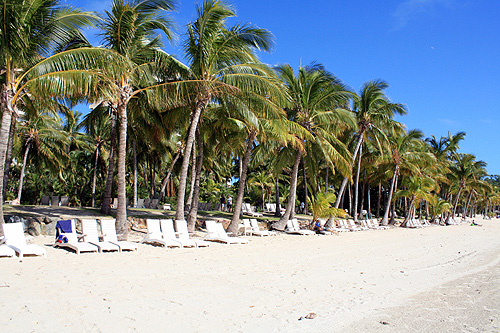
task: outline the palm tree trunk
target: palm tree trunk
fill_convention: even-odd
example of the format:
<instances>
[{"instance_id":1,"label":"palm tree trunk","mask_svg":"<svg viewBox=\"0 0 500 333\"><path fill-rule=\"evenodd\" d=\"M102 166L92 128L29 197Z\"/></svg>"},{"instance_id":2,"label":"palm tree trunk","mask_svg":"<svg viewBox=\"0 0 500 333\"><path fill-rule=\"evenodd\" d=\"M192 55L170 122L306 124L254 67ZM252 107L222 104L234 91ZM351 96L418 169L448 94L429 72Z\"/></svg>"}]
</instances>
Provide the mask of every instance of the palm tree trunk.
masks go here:
<instances>
[{"instance_id":1,"label":"palm tree trunk","mask_svg":"<svg viewBox=\"0 0 500 333\"><path fill-rule=\"evenodd\" d=\"M198 101L196 104L193 116L191 120L191 124L189 130L186 144L186 148L181 169L179 185L177 200L177 203L175 219L180 220L184 220L184 206L186 187L188 170L189 166L189 162L191 157L191 152L193 148L193 144L195 139L195 133L198 126L199 120L203 109L207 103L206 101Z\"/></svg>"},{"instance_id":2,"label":"palm tree trunk","mask_svg":"<svg viewBox=\"0 0 500 333\"><path fill-rule=\"evenodd\" d=\"M358 196L359 180L362 152L362 146L360 146L359 149L358 163L357 167L356 174L354 193L354 219L355 223L357 221L358 213L357 209L358 207Z\"/></svg>"},{"instance_id":3,"label":"palm tree trunk","mask_svg":"<svg viewBox=\"0 0 500 333\"><path fill-rule=\"evenodd\" d=\"M116 216L116 230L120 240L126 240L128 236L127 214L126 185L126 155L127 133L127 106L126 102L128 98L128 95L124 90L121 95L121 99L117 109L119 120L119 132L117 164L117 175L118 181L117 188L118 204Z\"/></svg>"},{"instance_id":4,"label":"palm tree trunk","mask_svg":"<svg viewBox=\"0 0 500 333\"><path fill-rule=\"evenodd\" d=\"M116 116L116 110L112 109L111 119L110 140L110 151L108 165L108 169L106 183L101 206L100 212L105 215L109 215L111 211L111 202L112 190L114 171L115 160L116 140L116 125L117 121Z\"/></svg>"},{"instance_id":5,"label":"palm tree trunk","mask_svg":"<svg viewBox=\"0 0 500 333\"><path fill-rule=\"evenodd\" d=\"M19 184L18 192L17 196L17 200L20 204L21 201L21 199L23 184L24 178L26 165L27 163L27 159L30 148L30 143L28 143L26 147L26 148L23 160L20 177Z\"/></svg>"},{"instance_id":6,"label":"palm tree trunk","mask_svg":"<svg viewBox=\"0 0 500 333\"><path fill-rule=\"evenodd\" d=\"M370 184L371 183L367 182L367 195L368 211L368 218L371 218L371 199L370 188Z\"/></svg>"},{"instance_id":7,"label":"palm tree trunk","mask_svg":"<svg viewBox=\"0 0 500 333\"><path fill-rule=\"evenodd\" d=\"M342 197L346 187L348 179L346 176L343 180L343 181L339 190L337 198L335 202L335 208L338 208ZM352 160L352 164L354 164L356 157L364 138L363 136L364 136L365 129L362 129L359 134L358 141L353 154Z\"/></svg>"},{"instance_id":8,"label":"palm tree trunk","mask_svg":"<svg viewBox=\"0 0 500 333\"><path fill-rule=\"evenodd\" d=\"M382 188L381 181L379 181L378 188L377 208L377 215L376 213L377 218L380 217L381 200L382 194Z\"/></svg>"},{"instance_id":9,"label":"palm tree trunk","mask_svg":"<svg viewBox=\"0 0 500 333\"><path fill-rule=\"evenodd\" d=\"M95 197L96 185L97 171L99 155L99 144L96 149L96 155L95 159L93 175L92 188L92 198L91 207L95 207Z\"/></svg>"},{"instance_id":10,"label":"palm tree trunk","mask_svg":"<svg viewBox=\"0 0 500 333\"><path fill-rule=\"evenodd\" d=\"M5 166L7 146L10 133L12 118L14 112L12 104L13 100L14 92L11 88L13 80L12 81L8 80L2 87L1 96L2 121L0 131L0 192L0 199L3 199L3 185ZM0 203L0 224L4 223L3 209L3 205ZM0 235L3 235L3 228L0 228ZM13 71L11 75L13 77Z\"/></svg>"},{"instance_id":11,"label":"palm tree trunk","mask_svg":"<svg viewBox=\"0 0 500 333\"><path fill-rule=\"evenodd\" d=\"M472 188L470 192L470 193L467 199L465 208L463 214L463 218L465 219L469 210L470 204L472 198L473 192Z\"/></svg>"},{"instance_id":12,"label":"palm tree trunk","mask_svg":"<svg viewBox=\"0 0 500 333\"><path fill-rule=\"evenodd\" d=\"M459 190L455 198L453 206L453 218L455 218L456 213L456 209L458 205L459 200L463 186L462 188L462 184L460 184Z\"/></svg>"},{"instance_id":13,"label":"palm tree trunk","mask_svg":"<svg viewBox=\"0 0 500 333\"><path fill-rule=\"evenodd\" d=\"M165 195L166 186L171 175L174 167L183 150L182 148L180 149L179 149L170 167L167 172L167 174L163 181L162 180L162 185L159 197L160 202L164 197Z\"/></svg>"},{"instance_id":14,"label":"palm tree trunk","mask_svg":"<svg viewBox=\"0 0 500 333\"><path fill-rule=\"evenodd\" d=\"M12 157L13 145L16 129L16 126L17 122L14 116L12 118L10 130L7 149L6 154L5 167L3 185L3 203L6 199L7 191L9 176L10 166L12 161Z\"/></svg>"},{"instance_id":15,"label":"palm tree trunk","mask_svg":"<svg viewBox=\"0 0 500 333\"><path fill-rule=\"evenodd\" d=\"M330 167L326 166L325 177L325 193L328 192L329 184L328 185L329 175L329 168Z\"/></svg>"},{"instance_id":16,"label":"palm tree trunk","mask_svg":"<svg viewBox=\"0 0 500 333\"><path fill-rule=\"evenodd\" d=\"M305 196L304 201L305 199L304 206L304 212L300 212L303 214L307 214L308 210L308 199L307 201L308 196L307 177L305 165L305 161L303 159L302 167L303 165L303 172L304 190Z\"/></svg>"},{"instance_id":17,"label":"palm tree trunk","mask_svg":"<svg viewBox=\"0 0 500 333\"><path fill-rule=\"evenodd\" d=\"M276 217L281 217L281 210L280 197L279 182L279 178L277 174L275 184L275 195L276 209L274 215Z\"/></svg>"},{"instance_id":18,"label":"palm tree trunk","mask_svg":"<svg viewBox=\"0 0 500 333\"><path fill-rule=\"evenodd\" d=\"M383 218L381 222L381 225L386 225L388 224L388 220L391 203L394 190L395 182L399 169L399 165L396 165L392 179L388 197L386 207Z\"/></svg>"},{"instance_id":19,"label":"palm tree trunk","mask_svg":"<svg viewBox=\"0 0 500 333\"><path fill-rule=\"evenodd\" d=\"M298 172L300 161L302 156L302 152L298 149L293 167L290 183L290 193L288 199L286 210L283 216L277 222L273 223L272 228L278 230L284 230L288 221L291 217L293 212L295 209L295 205L297 184Z\"/></svg>"},{"instance_id":20,"label":"palm tree trunk","mask_svg":"<svg viewBox=\"0 0 500 333\"><path fill-rule=\"evenodd\" d=\"M196 145L193 145L192 158L191 177L190 190L188 198L186 202L186 210L190 210L192 206L195 184L196 176L195 178L196 172Z\"/></svg>"},{"instance_id":21,"label":"palm tree trunk","mask_svg":"<svg viewBox=\"0 0 500 333\"><path fill-rule=\"evenodd\" d=\"M194 232L195 230L197 215L199 200L200 181L203 163L203 157L204 159L203 150L203 144L199 128L196 131L196 136L198 156L197 157L195 173L193 176L195 178L192 205L189 212L187 220L188 228L188 232Z\"/></svg>"},{"instance_id":22,"label":"palm tree trunk","mask_svg":"<svg viewBox=\"0 0 500 333\"><path fill-rule=\"evenodd\" d=\"M226 231L233 233L237 233L239 228L239 220L244 196L246 179L247 179L248 166L249 164L254 142L256 135L256 131L252 131L247 139L246 149L241 165L241 171L239 180L237 196L235 201L233 215L230 223Z\"/></svg>"},{"instance_id":23,"label":"palm tree trunk","mask_svg":"<svg viewBox=\"0 0 500 333\"><path fill-rule=\"evenodd\" d=\"M138 176L137 157L137 143L135 139L133 141L133 164L134 180L134 184L133 203L133 207L137 207L138 191Z\"/></svg>"}]
</instances>

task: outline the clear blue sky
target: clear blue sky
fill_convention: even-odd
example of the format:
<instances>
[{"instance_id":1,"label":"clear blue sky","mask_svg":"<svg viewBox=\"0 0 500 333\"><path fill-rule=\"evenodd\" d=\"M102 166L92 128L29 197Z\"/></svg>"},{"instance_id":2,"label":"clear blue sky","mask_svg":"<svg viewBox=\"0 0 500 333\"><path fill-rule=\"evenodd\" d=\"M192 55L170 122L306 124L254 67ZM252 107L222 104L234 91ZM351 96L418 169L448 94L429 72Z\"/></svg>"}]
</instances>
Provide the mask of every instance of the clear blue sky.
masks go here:
<instances>
[{"instance_id":1,"label":"clear blue sky","mask_svg":"<svg viewBox=\"0 0 500 333\"><path fill-rule=\"evenodd\" d=\"M275 37L275 50L269 54L263 53L259 56L263 62L270 64L289 63L295 68L315 61L323 64L357 92L365 81L382 78L391 85L387 92L392 101L407 104L409 115L397 119L408 125L408 129L421 129L426 136L446 136L449 130L452 134L463 130L468 134L461 144L461 152L476 154L477 159L487 162L488 174L500 174L500 155L496 146L500 141L498 126L500 97L500 0L397 0L375 1L349 0L336 1L326 0L306 1L284 0L230 0L239 16L228 23L249 22L271 31ZM172 16L179 26L179 41L183 38L184 26L195 17L195 1L182 1ZM102 13L110 8L111 0L61 0L74 6ZM166 45L165 50L176 55L182 60L182 52L177 45ZM87 37L98 46L98 41L89 30Z\"/></svg>"}]
</instances>

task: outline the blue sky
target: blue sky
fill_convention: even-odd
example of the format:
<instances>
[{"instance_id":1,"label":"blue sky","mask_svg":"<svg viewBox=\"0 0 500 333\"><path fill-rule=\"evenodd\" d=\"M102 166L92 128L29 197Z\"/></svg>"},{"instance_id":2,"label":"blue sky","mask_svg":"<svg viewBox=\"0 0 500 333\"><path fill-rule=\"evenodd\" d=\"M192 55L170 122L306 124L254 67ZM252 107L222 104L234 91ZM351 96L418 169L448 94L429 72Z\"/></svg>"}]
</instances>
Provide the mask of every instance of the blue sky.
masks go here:
<instances>
[{"instance_id":1,"label":"blue sky","mask_svg":"<svg viewBox=\"0 0 500 333\"><path fill-rule=\"evenodd\" d=\"M449 130L452 134L463 130L468 134L461 144L461 152L471 153L488 164L487 171L491 174L500 174L500 155L494 147L500 140L500 132L497 125L500 100L500 0L397 0L375 1L349 0L336 1L326 0L306 1L284 0L230 0L239 16L228 23L250 22L273 33L276 43L273 52L260 54L261 61L270 64L288 63L295 68L315 61L323 64L357 92L365 81L382 78L392 86L386 91L392 101L407 104L409 113L398 120L406 124L409 129L421 129L426 136L446 136ZM182 1L172 17L177 22L180 42L186 24L195 18L195 1ZM110 8L111 0L61 0L69 4L88 10L100 12ZM182 52L178 45L167 44L165 50L182 58ZM89 30L87 37L97 45L98 41Z\"/></svg>"}]
</instances>

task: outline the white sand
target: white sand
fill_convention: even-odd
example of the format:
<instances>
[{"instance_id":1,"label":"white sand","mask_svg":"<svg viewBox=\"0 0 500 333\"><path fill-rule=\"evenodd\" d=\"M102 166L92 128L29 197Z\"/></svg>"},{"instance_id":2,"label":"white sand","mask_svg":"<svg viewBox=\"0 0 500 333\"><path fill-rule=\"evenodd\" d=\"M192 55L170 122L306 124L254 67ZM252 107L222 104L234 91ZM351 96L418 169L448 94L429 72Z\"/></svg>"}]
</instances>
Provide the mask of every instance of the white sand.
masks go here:
<instances>
[{"instance_id":1,"label":"white sand","mask_svg":"<svg viewBox=\"0 0 500 333\"><path fill-rule=\"evenodd\" d=\"M383 331L399 331L440 332L445 331L500 332L500 220L477 221L484 225L480 228L467 225L346 233L339 236L302 236L284 235L268 238L249 237L250 245L233 245L213 244L211 248L169 250L148 245L140 245L139 253L74 254L62 249L47 248L48 258L0 259L0 327L3 332L49 332L62 330L99 332L150 331L242 331L246 332L279 331L332 331L336 332ZM51 244L52 237L38 237L33 241L38 244ZM310 312L318 314L315 319L297 320Z\"/></svg>"}]
</instances>

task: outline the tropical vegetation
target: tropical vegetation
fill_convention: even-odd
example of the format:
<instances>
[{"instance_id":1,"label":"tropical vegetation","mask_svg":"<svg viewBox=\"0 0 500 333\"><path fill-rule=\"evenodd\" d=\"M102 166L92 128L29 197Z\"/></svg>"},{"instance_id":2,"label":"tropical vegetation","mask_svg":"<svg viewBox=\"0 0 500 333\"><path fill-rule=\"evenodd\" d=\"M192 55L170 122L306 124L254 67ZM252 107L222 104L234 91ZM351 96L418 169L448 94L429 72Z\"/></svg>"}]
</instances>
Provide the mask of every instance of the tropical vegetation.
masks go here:
<instances>
[{"instance_id":1,"label":"tropical vegetation","mask_svg":"<svg viewBox=\"0 0 500 333\"><path fill-rule=\"evenodd\" d=\"M485 163L471 154L461 152L459 145L466 135L463 131L438 138L407 127L400 121L408 109L401 101L392 102L386 94L389 84L381 79L369 80L357 92L319 63L293 68L288 63L272 67L259 61L258 53L272 50L275 41L270 31L245 23L229 25L228 20L236 16L235 8L223 1L203 0L196 5L196 17L182 31L183 60L166 53L162 39L175 40L174 25L167 14L178 6L174 0L114 0L105 13L93 13L67 7L59 0L6 0L0 4L1 115L0 146L0 194L5 202L35 205L46 195L68 196L72 206L99 207L103 214L116 214L111 209L113 198L117 198L116 217L118 230L122 238L127 238L127 207L137 207L140 198L151 198L172 205L176 219L187 219L190 231L195 229L199 208L217 207L221 197L235 199L228 231L237 232L244 202L262 211L275 203L273 229L284 230L287 221L299 213L311 214L313 219L349 215L356 219L369 216L381 217L381 224L394 223L400 216L404 227L411 219L424 216L444 222L457 215L491 214L500 203L500 176L488 175ZM92 46L81 31L87 27L98 28L102 46ZM89 113L80 114L76 105L89 105ZM3 208L0 204L0 222L3 223ZM305 211L297 211L303 202Z\"/></svg>"}]
</instances>

